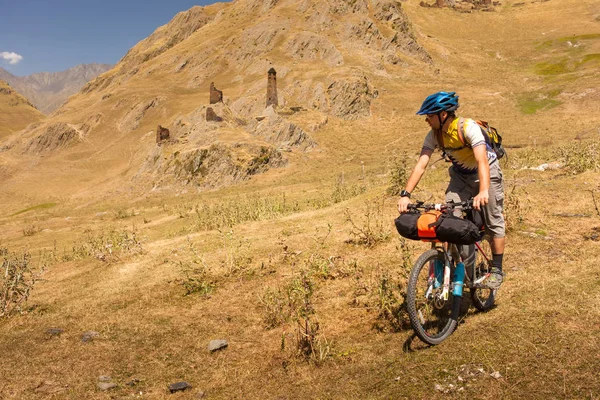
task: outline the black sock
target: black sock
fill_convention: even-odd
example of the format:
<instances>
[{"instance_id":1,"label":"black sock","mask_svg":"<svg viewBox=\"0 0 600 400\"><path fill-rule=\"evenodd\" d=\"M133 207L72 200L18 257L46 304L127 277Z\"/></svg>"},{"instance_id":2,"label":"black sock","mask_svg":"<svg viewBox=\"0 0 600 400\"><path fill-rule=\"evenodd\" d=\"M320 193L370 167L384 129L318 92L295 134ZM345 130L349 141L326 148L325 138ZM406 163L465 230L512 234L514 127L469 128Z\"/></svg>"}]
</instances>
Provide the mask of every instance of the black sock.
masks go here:
<instances>
[{"instance_id":1,"label":"black sock","mask_svg":"<svg viewBox=\"0 0 600 400\"><path fill-rule=\"evenodd\" d=\"M492 254L492 262L493 266L501 271L502 269L503 258L503 254Z\"/></svg>"}]
</instances>

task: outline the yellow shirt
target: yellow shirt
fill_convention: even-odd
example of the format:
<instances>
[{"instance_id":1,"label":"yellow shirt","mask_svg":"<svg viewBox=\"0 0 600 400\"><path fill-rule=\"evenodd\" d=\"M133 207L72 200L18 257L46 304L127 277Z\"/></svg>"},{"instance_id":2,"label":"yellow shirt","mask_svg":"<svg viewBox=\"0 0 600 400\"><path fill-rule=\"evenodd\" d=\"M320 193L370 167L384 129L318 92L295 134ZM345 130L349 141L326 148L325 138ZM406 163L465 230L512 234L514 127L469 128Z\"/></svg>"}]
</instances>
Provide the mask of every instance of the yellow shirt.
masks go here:
<instances>
[{"instance_id":1,"label":"yellow shirt","mask_svg":"<svg viewBox=\"0 0 600 400\"><path fill-rule=\"evenodd\" d=\"M474 155L473 148L480 145L486 145L482 130L473 119L464 119L464 135L465 145L460 139L458 132L458 126L459 118L455 118L450 124L447 132L443 133L442 137L444 150L451 161L455 170L460 173L471 174L477 172L477 162ZM427 135L423 145L423 149L428 149L432 151L439 146L434 133L431 129ZM487 149L488 160L490 164L496 160L496 153L487 145Z\"/></svg>"}]
</instances>

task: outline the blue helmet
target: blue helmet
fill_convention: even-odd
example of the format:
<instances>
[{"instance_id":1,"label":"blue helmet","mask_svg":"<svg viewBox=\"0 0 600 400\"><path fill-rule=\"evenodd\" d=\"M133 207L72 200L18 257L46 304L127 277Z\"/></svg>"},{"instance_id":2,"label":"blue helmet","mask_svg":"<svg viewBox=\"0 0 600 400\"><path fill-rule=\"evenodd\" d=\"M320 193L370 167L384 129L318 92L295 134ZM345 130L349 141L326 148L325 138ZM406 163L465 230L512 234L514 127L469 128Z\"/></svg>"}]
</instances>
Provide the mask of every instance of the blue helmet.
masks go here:
<instances>
[{"instance_id":1,"label":"blue helmet","mask_svg":"<svg viewBox=\"0 0 600 400\"><path fill-rule=\"evenodd\" d=\"M454 93L456 92L437 92L427 97L423 103L420 109L416 114L419 115L433 114L437 114L443 111L450 112L454 112L459 107L458 100L459 96Z\"/></svg>"}]
</instances>

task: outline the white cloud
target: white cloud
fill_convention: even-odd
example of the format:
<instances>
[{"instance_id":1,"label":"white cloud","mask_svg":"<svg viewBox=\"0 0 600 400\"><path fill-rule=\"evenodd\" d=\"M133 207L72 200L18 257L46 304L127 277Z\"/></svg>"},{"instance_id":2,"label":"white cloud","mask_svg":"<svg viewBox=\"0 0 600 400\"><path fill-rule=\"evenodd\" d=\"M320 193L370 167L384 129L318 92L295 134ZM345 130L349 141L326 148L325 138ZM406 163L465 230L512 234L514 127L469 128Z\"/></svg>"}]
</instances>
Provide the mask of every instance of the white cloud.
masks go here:
<instances>
[{"instance_id":1,"label":"white cloud","mask_svg":"<svg viewBox=\"0 0 600 400\"><path fill-rule=\"evenodd\" d=\"M0 52L0 58L1 58L5 60L9 62L8 63L12 65L16 64L22 60L23 58L22 56L16 53L12 52Z\"/></svg>"}]
</instances>

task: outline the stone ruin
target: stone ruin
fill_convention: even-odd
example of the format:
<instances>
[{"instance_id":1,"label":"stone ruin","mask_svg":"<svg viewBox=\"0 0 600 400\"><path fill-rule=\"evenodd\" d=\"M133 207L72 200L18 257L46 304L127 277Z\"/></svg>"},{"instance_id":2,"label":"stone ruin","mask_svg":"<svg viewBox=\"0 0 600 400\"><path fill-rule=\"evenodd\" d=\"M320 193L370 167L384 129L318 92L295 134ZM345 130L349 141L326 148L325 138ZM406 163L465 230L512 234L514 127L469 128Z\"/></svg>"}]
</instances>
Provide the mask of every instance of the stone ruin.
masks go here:
<instances>
[{"instance_id":1,"label":"stone ruin","mask_svg":"<svg viewBox=\"0 0 600 400\"><path fill-rule=\"evenodd\" d=\"M210 96L209 100L210 104L223 103L223 92L215 88L214 82L211 82L210 89ZM217 115L212 107L208 107L206 111L206 121L220 122L224 120Z\"/></svg>"},{"instance_id":2,"label":"stone ruin","mask_svg":"<svg viewBox=\"0 0 600 400\"><path fill-rule=\"evenodd\" d=\"M170 133L168 129L163 127L160 125L157 126L156 135L156 143L160 144L160 143L164 141L169 140L170 136Z\"/></svg>"},{"instance_id":3,"label":"stone ruin","mask_svg":"<svg viewBox=\"0 0 600 400\"><path fill-rule=\"evenodd\" d=\"M277 86L276 79L276 72L274 68L272 68L268 71L268 75L267 94L266 107L269 107L271 104L274 108L278 106Z\"/></svg>"},{"instance_id":4,"label":"stone ruin","mask_svg":"<svg viewBox=\"0 0 600 400\"><path fill-rule=\"evenodd\" d=\"M435 2L431 4L421 1L420 4L421 7L429 7L440 8L447 7L454 8L460 10L465 9L465 4L468 5L466 8L475 9L475 10L480 9L489 11L491 6L497 6L501 5L500 1L486 0L435 0Z\"/></svg>"},{"instance_id":5,"label":"stone ruin","mask_svg":"<svg viewBox=\"0 0 600 400\"><path fill-rule=\"evenodd\" d=\"M210 104L215 104L221 102L222 104L223 100L223 92L215 88L214 83L215 82L211 82L210 89Z\"/></svg>"},{"instance_id":6,"label":"stone ruin","mask_svg":"<svg viewBox=\"0 0 600 400\"><path fill-rule=\"evenodd\" d=\"M221 122L223 121L223 119L217 115L213 109L214 108L208 107L206 111L206 121Z\"/></svg>"}]
</instances>

